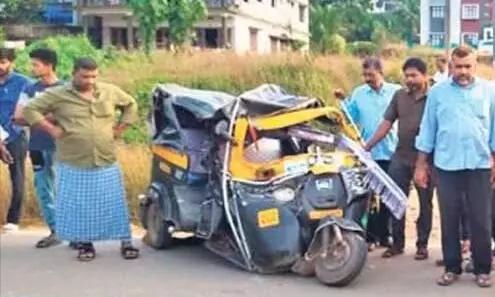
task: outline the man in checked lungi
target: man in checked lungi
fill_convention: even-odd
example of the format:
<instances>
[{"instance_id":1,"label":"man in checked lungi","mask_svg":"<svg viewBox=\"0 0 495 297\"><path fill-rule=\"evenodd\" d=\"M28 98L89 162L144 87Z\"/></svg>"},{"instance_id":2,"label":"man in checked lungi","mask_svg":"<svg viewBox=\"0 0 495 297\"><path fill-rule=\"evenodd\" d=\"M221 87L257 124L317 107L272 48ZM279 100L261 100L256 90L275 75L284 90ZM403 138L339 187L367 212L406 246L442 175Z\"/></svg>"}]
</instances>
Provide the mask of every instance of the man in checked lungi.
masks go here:
<instances>
[{"instance_id":1,"label":"man in checked lungi","mask_svg":"<svg viewBox=\"0 0 495 297\"><path fill-rule=\"evenodd\" d=\"M64 86L52 88L27 104L24 110L24 118L29 125L47 132L56 139L56 204L55 209L56 233L61 240L80 243L78 259L82 261L92 261L96 255L93 242L105 240L121 240L121 254L124 259L136 259L139 255L139 250L132 245L129 217L125 191L120 169L117 163L115 141L135 119L137 115L137 106L134 99L116 86L97 82L98 74L98 64L91 58L82 58L75 61L72 82ZM115 123L116 109L122 110L119 121ZM56 123L55 125L44 116L51 113Z\"/></svg>"}]
</instances>

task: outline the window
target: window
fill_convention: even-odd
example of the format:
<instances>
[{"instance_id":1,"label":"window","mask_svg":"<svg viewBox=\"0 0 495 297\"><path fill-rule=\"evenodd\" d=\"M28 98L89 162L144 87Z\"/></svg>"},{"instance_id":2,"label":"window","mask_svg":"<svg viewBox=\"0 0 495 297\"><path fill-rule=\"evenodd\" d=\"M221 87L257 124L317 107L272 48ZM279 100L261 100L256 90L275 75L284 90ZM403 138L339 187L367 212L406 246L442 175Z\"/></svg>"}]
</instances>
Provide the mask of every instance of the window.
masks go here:
<instances>
[{"instance_id":1,"label":"window","mask_svg":"<svg viewBox=\"0 0 495 297\"><path fill-rule=\"evenodd\" d=\"M299 18L300 22L305 22L306 20L306 6L304 5L299 5Z\"/></svg>"},{"instance_id":2,"label":"window","mask_svg":"<svg viewBox=\"0 0 495 297\"><path fill-rule=\"evenodd\" d=\"M435 47L439 47L443 46L444 42L444 35L442 34L430 34L430 41L431 45Z\"/></svg>"},{"instance_id":3,"label":"window","mask_svg":"<svg viewBox=\"0 0 495 297\"><path fill-rule=\"evenodd\" d=\"M463 43L467 44L471 46L475 46L478 44L479 40L479 34L476 32L463 32L462 35L462 39Z\"/></svg>"},{"instance_id":4,"label":"window","mask_svg":"<svg viewBox=\"0 0 495 297\"><path fill-rule=\"evenodd\" d=\"M463 4L462 7L462 19L467 20L475 20L479 19L479 5L477 4Z\"/></svg>"},{"instance_id":5,"label":"window","mask_svg":"<svg viewBox=\"0 0 495 297\"><path fill-rule=\"evenodd\" d=\"M493 40L494 36L493 35L493 28L484 28L483 33L483 39L486 40Z\"/></svg>"},{"instance_id":6,"label":"window","mask_svg":"<svg viewBox=\"0 0 495 297\"><path fill-rule=\"evenodd\" d=\"M445 17L445 13L444 6L431 6L431 17L434 18L443 18Z\"/></svg>"}]
</instances>

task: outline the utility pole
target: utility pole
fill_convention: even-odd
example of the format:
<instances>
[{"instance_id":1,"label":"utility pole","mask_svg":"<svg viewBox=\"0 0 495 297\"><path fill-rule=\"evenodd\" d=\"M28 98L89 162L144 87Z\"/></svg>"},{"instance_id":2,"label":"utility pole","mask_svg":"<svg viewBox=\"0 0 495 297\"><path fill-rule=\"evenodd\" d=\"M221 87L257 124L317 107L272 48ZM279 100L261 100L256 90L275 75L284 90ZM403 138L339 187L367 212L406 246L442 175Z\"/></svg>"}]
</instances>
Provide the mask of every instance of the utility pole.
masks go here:
<instances>
[{"instance_id":1,"label":"utility pole","mask_svg":"<svg viewBox=\"0 0 495 297\"><path fill-rule=\"evenodd\" d=\"M446 55L449 56L450 48L450 21L451 11L450 6L451 8L450 1L452 0L445 0L445 10L444 12L445 16L444 20L445 20L444 28L445 32L444 39L444 44L446 52Z\"/></svg>"}]
</instances>

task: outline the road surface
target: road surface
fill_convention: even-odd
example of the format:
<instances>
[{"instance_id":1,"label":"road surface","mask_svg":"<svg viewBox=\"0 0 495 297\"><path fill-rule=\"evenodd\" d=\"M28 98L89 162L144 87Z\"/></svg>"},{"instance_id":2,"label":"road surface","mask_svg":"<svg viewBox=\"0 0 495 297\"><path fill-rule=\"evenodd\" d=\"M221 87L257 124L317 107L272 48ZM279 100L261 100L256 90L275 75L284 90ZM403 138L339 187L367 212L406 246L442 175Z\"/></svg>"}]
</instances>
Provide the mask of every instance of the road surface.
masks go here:
<instances>
[{"instance_id":1,"label":"road surface","mask_svg":"<svg viewBox=\"0 0 495 297\"><path fill-rule=\"evenodd\" d=\"M241 271L199 247L189 246L167 251L155 251L141 245L140 240L135 241L142 249L140 259L133 261L125 261L120 258L117 243L104 243L96 245L98 256L92 263L80 263L75 260L75 252L64 245L45 250L37 250L32 246L44 233L37 231L23 231L15 235L0 235L0 297L128 297L141 296L180 297L213 297L240 296L273 297L279 296L290 297L327 297L345 293L345 297L380 296L404 296L495 297L495 288L481 289L475 286L470 275L465 275L460 282L451 287L443 288L435 285L435 279L441 271L432 264L439 255L438 247L433 252L433 256L429 261L417 262L412 259L412 250L407 255L394 259L381 259L378 251L371 254L366 268L358 281L351 286L343 289L328 288L318 283L315 279L298 277L293 275L261 276Z\"/></svg>"}]
</instances>

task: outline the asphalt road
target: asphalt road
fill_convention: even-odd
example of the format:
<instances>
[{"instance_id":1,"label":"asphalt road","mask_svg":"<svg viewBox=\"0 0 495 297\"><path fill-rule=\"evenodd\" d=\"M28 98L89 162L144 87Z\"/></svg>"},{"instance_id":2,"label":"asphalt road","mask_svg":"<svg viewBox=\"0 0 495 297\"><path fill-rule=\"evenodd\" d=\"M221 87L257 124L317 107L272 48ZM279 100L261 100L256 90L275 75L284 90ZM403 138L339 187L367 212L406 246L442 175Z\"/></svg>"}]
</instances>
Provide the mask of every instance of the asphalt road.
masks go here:
<instances>
[{"instance_id":1,"label":"asphalt road","mask_svg":"<svg viewBox=\"0 0 495 297\"><path fill-rule=\"evenodd\" d=\"M98 256L92 263L80 263L75 260L75 252L64 245L45 250L36 250L33 246L35 242L44 233L27 231L14 235L0 235L0 297L120 297L143 296L180 297L208 297L243 296L269 297L333 296L345 293L345 297L380 296L404 296L495 297L495 288L481 289L475 286L470 275L465 275L460 282L451 287L443 288L435 285L435 279L441 271L432 264L439 255L438 248L432 251L433 256L429 261L417 262L412 259L412 251L400 258L383 260L379 256L379 252L374 252L370 255L367 267L356 283L347 288L339 289L325 287L312 278L304 278L291 275L263 276L241 271L199 247L188 246L168 251L155 251L141 245L140 240L135 241L142 248L140 259L133 261L125 261L120 258L117 243L104 243L96 245Z\"/></svg>"}]
</instances>

